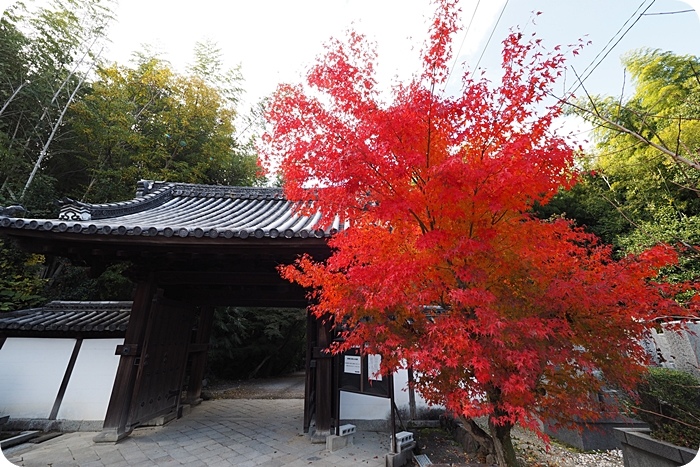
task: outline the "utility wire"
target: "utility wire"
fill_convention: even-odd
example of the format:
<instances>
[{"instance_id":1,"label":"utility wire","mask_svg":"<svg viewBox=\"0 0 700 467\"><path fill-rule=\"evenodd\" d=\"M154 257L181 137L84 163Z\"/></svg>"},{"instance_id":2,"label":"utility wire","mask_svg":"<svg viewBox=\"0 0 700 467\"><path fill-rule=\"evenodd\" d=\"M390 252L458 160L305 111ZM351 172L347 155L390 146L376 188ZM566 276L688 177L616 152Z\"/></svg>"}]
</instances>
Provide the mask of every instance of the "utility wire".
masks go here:
<instances>
[{"instance_id":1,"label":"utility wire","mask_svg":"<svg viewBox=\"0 0 700 467\"><path fill-rule=\"evenodd\" d=\"M501 20L505 10L510 0L506 0L506 1L493 28L481 54L473 70L477 70L482 59L486 51L495 32L497 27Z\"/></svg>"},{"instance_id":2,"label":"utility wire","mask_svg":"<svg viewBox=\"0 0 700 467\"><path fill-rule=\"evenodd\" d=\"M458 59L464 44L469 31L473 22L481 0L478 0L473 12L470 20L465 32L459 48L455 55L453 64L451 68L446 81L445 82L445 88L446 88L450 78L457 64Z\"/></svg>"},{"instance_id":3,"label":"utility wire","mask_svg":"<svg viewBox=\"0 0 700 467\"><path fill-rule=\"evenodd\" d=\"M682 10L665 12L647 13L643 13L642 16L648 16L665 15L669 15L685 13L694 12L696 11L693 9L685 9L687 10Z\"/></svg>"},{"instance_id":4,"label":"utility wire","mask_svg":"<svg viewBox=\"0 0 700 467\"><path fill-rule=\"evenodd\" d=\"M581 78L578 80L575 88L566 94L573 94L582 86L584 82L603 61L625 36L653 5L656 0L652 0L640 15L638 13L643 7L646 0L644 0L634 12L611 38L596 56L590 64L585 68L581 74ZM635 16L637 14L637 18L633 22L611 46L611 44L620 33Z\"/></svg>"}]
</instances>

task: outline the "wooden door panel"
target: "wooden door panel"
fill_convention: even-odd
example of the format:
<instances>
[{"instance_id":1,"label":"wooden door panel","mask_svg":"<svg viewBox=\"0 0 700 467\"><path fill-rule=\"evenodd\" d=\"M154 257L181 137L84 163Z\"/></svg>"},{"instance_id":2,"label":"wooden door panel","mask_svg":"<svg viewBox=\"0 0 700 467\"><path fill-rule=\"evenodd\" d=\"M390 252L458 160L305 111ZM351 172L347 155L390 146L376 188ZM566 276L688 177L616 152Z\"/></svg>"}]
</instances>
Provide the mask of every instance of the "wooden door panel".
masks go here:
<instances>
[{"instance_id":1,"label":"wooden door panel","mask_svg":"<svg viewBox=\"0 0 700 467\"><path fill-rule=\"evenodd\" d=\"M130 411L129 420L130 425L142 423L176 409L180 398L181 384L187 361L187 354L195 317L194 307L160 297L155 299L139 364Z\"/></svg>"}]
</instances>

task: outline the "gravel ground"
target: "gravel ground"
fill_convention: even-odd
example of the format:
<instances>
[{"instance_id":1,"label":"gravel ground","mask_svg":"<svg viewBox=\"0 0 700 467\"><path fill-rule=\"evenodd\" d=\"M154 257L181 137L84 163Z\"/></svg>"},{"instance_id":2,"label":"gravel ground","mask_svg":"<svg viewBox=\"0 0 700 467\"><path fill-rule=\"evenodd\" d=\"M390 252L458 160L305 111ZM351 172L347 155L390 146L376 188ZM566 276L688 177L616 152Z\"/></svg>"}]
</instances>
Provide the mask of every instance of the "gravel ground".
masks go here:
<instances>
[{"instance_id":1,"label":"gravel ground","mask_svg":"<svg viewBox=\"0 0 700 467\"><path fill-rule=\"evenodd\" d=\"M580 452L552 441L547 449L544 442L531 432L516 428L512 432L515 449L524 467L623 467L623 459L621 450L585 452Z\"/></svg>"},{"instance_id":2,"label":"gravel ground","mask_svg":"<svg viewBox=\"0 0 700 467\"><path fill-rule=\"evenodd\" d=\"M206 387L202 392L202 396L207 399L304 399L304 392L305 376L303 372L297 372L292 374L268 379L258 379L234 381L223 381Z\"/></svg>"},{"instance_id":3,"label":"gravel ground","mask_svg":"<svg viewBox=\"0 0 700 467\"><path fill-rule=\"evenodd\" d=\"M590 452L581 452L553 441L547 448L544 442L533 433L522 429L515 428L512 433L515 450L521 467L623 467L622 453L618 450ZM474 455L467 454L459 444L455 442L447 431L438 428L417 430L418 452L427 456L433 464L450 465L489 465L483 463L485 460ZM420 465L414 461L413 467Z\"/></svg>"}]
</instances>

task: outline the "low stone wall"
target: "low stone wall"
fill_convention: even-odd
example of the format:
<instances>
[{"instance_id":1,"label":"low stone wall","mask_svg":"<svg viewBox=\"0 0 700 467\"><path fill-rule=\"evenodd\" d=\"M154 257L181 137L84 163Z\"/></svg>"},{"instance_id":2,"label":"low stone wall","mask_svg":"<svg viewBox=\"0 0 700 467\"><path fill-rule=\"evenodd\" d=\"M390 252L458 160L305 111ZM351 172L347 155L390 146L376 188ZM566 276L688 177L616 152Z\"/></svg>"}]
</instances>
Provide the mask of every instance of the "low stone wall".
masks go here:
<instances>
[{"instance_id":1,"label":"low stone wall","mask_svg":"<svg viewBox=\"0 0 700 467\"><path fill-rule=\"evenodd\" d=\"M36 430L44 432L58 431L59 432L101 432L103 425L103 420L67 420L63 419L53 420L41 419L11 418L1 427L5 431L19 431Z\"/></svg>"},{"instance_id":2,"label":"low stone wall","mask_svg":"<svg viewBox=\"0 0 700 467\"><path fill-rule=\"evenodd\" d=\"M621 442L625 467L676 467L685 465L691 462L697 456L698 451L678 446L649 437L649 429L618 428L614 431L615 437Z\"/></svg>"},{"instance_id":3,"label":"low stone wall","mask_svg":"<svg viewBox=\"0 0 700 467\"><path fill-rule=\"evenodd\" d=\"M568 445L584 451L591 451L621 449L621 444L614 434L615 428L648 428L647 424L641 421L621 416L605 418L592 423L577 423L570 428L555 428L550 424L545 424L544 429L546 434Z\"/></svg>"}]
</instances>

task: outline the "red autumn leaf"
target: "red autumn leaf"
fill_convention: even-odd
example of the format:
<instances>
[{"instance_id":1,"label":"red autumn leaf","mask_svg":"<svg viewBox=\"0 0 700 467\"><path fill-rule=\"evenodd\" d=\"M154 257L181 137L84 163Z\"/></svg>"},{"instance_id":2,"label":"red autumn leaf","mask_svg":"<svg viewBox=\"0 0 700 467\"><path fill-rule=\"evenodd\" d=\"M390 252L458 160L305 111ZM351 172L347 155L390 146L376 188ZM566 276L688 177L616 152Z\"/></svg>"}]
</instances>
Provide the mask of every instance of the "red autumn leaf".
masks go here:
<instances>
[{"instance_id":1,"label":"red autumn leaf","mask_svg":"<svg viewBox=\"0 0 700 467\"><path fill-rule=\"evenodd\" d=\"M503 41L503 75L499 85L465 74L461 93L455 96L440 93L449 74L451 37L456 30L456 1L440 0L423 55L424 70L412 81L394 86L391 101L380 99L374 74L376 52L360 35L352 32L345 41L331 40L323 58L311 69L305 86L280 86L267 108L268 128L261 151L269 162L278 161L289 199L307 199L309 187L314 187L314 204L327 217L338 215L351 219L351 227L330 239L333 255L324 263L305 257L281 269L284 277L312 290L314 314L343 324L345 341L333 347L336 353L358 346L366 352L382 354L385 372L410 363L418 375L416 386L426 399L465 417L489 415L494 437L506 439L516 421L539 431L541 417L565 422L600 417L600 403L595 395L605 387L631 390L648 360L640 342L657 316L685 316L692 312L672 299L687 286L656 284L657 270L678 260L670 247L658 246L638 256L615 261L611 249L565 220L542 221L529 214L534 203L547 203L559 189L572 187L579 177L574 168L574 149L553 131L553 121L561 112L557 103L544 107L548 91L565 65L563 51L545 52L538 40L527 42L516 32ZM687 305L697 309L698 299Z\"/></svg>"}]
</instances>

